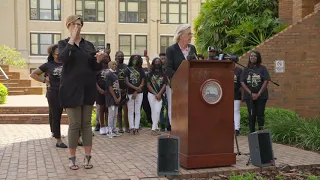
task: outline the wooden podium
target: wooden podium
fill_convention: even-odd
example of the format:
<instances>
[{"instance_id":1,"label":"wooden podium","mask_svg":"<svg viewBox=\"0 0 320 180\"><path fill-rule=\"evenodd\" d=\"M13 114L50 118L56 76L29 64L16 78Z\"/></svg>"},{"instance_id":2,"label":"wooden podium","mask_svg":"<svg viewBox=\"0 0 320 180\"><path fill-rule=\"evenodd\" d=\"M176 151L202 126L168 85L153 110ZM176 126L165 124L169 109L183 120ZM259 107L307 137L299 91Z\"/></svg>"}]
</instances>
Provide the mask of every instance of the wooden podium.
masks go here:
<instances>
[{"instance_id":1,"label":"wooden podium","mask_svg":"<svg viewBox=\"0 0 320 180\"><path fill-rule=\"evenodd\" d=\"M172 130L171 134L180 137L180 165L185 168L199 168L225 166L236 164L236 155L234 151L234 63L229 60L217 61L219 60L186 60L181 63L172 80Z\"/></svg>"}]
</instances>

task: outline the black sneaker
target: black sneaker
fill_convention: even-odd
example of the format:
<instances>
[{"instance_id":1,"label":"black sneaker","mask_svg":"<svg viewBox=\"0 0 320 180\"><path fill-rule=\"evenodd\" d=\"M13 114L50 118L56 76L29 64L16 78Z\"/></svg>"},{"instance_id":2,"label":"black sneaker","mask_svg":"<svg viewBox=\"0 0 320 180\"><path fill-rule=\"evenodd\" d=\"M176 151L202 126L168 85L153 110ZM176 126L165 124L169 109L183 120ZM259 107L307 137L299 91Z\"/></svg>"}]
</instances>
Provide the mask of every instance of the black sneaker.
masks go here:
<instances>
[{"instance_id":1,"label":"black sneaker","mask_svg":"<svg viewBox=\"0 0 320 180\"><path fill-rule=\"evenodd\" d=\"M100 129L100 124L98 123L95 127L94 131L99 131Z\"/></svg>"},{"instance_id":2,"label":"black sneaker","mask_svg":"<svg viewBox=\"0 0 320 180\"><path fill-rule=\"evenodd\" d=\"M236 137L237 136L241 135L240 134L240 131L239 130L235 130Z\"/></svg>"},{"instance_id":3,"label":"black sneaker","mask_svg":"<svg viewBox=\"0 0 320 180\"><path fill-rule=\"evenodd\" d=\"M263 130L263 126L259 126L259 130Z\"/></svg>"},{"instance_id":4,"label":"black sneaker","mask_svg":"<svg viewBox=\"0 0 320 180\"><path fill-rule=\"evenodd\" d=\"M171 125L168 125L167 127L167 131L171 131Z\"/></svg>"},{"instance_id":5,"label":"black sneaker","mask_svg":"<svg viewBox=\"0 0 320 180\"><path fill-rule=\"evenodd\" d=\"M56 147L61 148L68 148L68 146L62 142L58 142L60 143L56 143Z\"/></svg>"}]
</instances>

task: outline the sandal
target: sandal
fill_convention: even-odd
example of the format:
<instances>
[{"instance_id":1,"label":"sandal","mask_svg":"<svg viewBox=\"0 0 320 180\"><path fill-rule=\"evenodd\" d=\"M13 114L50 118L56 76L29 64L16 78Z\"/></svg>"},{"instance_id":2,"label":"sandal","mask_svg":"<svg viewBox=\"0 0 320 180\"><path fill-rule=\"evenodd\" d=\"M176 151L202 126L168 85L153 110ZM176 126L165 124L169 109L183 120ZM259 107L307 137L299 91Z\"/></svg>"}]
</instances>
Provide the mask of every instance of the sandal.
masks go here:
<instances>
[{"instance_id":1,"label":"sandal","mask_svg":"<svg viewBox=\"0 0 320 180\"><path fill-rule=\"evenodd\" d=\"M92 166L94 165L90 164L91 157L93 156L86 155L84 159L85 164L84 167L86 169L90 169L94 167Z\"/></svg>"},{"instance_id":2,"label":"sandal","mask_svg":"<svg viewBox=\"0 0 320 180\"><path fill-rule=\"evenodd\" d=\"M79 168L78 164L77 166L76 163L76 157L74 156L75 157L70 157L69 160L71 160L71 164L69 166L70 169L73 170L78 170Z\"/></svg>"}]
</instances>

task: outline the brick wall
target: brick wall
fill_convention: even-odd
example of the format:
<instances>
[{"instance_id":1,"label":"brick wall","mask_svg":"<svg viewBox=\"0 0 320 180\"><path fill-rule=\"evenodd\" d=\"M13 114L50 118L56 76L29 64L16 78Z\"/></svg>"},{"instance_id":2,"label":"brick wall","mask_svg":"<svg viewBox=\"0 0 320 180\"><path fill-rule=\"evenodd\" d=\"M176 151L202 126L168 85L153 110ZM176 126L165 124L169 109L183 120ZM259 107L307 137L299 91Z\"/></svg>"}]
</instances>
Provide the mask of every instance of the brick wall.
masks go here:
<instances>
[{"instance_id":1,"label":"brick wall","mask_svg":"<svg viewBox=\"0 0 320 180\"><path fill-rule=\"evenodd\" d=\"M290 25L292 24L293 10L293 1L291 0L279 0L279 18L281 23Z\"/></svg>"},{"instance_id":2,"label":"brick wall","mask_svg":"<svg viewBox=\"0 0 320 180\"><path fill-rule=\"evenodd\" d=\"M291 25L289 24L295 23L301 20L306 16L313 12L316 4L320 3L320 0L279 0L279 16L280 22Z\"/></svg>"},{"instance_id":3,"label":"brick wall","mask_svg":"<svg viewBox=\"0 0 320 180\"><path fill-rule=\"evenodd\" d=\"M293 12L292 23L295 23L299 21L303 18L302 15L302 1L304 0L293 0ZM282 9L278 9L281 10L282 12Z\"/></svg>"},{"instance_id":4,"label":"brick wall","mask_svg":"<svg viewBox=\"0 0 320 180\"><path fill-rule=\"evenodd\" d=\"M315 11L319 11L320 9L320 3L319 3L315 5L314 10Z\"/></svg>"},{"instance_id":5,"label":"brick wall","mask_svg":"<svg viewBox=\"0 0 320 180\"><path fill-rule=\"evenodd\" d=\"M267 68L273 80L281 85L278 87L269 82L270 99L267 104L267 107L275 107L284 108L296 111L300 115L306 117L320 116L320 12L318 11L307 16L300 22L289 27L284 31L278 34L272 38L260 45L255 49L262 53L262 62ZM274 60L285 60L285 73L274 73ZM240 58L240 63L247 64L249 54L248 53Z\"/></svg>"}]
</instances>

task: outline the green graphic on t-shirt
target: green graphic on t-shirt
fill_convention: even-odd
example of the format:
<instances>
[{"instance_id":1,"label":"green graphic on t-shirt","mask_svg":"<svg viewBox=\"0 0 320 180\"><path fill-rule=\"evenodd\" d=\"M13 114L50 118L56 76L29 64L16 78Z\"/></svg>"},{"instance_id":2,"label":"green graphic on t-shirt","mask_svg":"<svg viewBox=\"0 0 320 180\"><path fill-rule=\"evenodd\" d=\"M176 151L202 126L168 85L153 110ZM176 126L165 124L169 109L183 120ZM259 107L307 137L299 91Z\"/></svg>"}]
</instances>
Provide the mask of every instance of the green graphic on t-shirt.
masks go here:
<instances>
[{"instance_id":1,"label":"green graphic on t-shirt","mask_svg":"<svg viewBox=\"0 0 320 180\"><path fill-rule=\"evenodd\" d=\"M251 75L248 75L247 80L247 84L251 84L251 87L258 87L260 82L261 82L261 78L260 75L254 73L251 77Z\"/></svg>"},{"instance_id":2,"label":"green graphic on t-shirt","mask_svg":"<svg viewBox=\"0 0 320 180\"><path fill-rule=\"evenodd\" d=\"M140 73L136 70L133 68L128 68L131 73L130 74L130 79L131 83L135 85L139 84L140 80Z\"/></svg>"},{"instance_id":3,"label":"green graphic on t-shirt","mask_svg":"<svg viewBox=\"0 0 320 180\"><path fill-rule=\"evenodd\" d=\"M105 82L106 81L106 77L109 70L107 69L105 69L101 71L101 80L102 78Z\"/></svg>"},{"instance_id":4,"label":"green graphic on t-shirt","mask_svg":"<svg viewBox=\"0 0 320 180\"><path fill-rule=\"evenodd\" d=\"M114 89L115 93L118 93L119 88L119 84L118 80L115 80L113 83L112 88Z\"/></svg>"}]
</instances>

